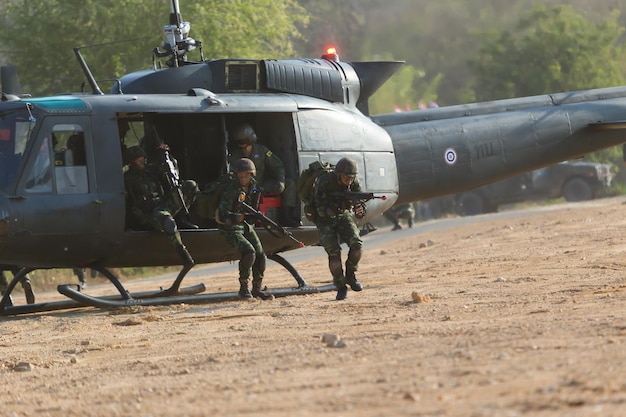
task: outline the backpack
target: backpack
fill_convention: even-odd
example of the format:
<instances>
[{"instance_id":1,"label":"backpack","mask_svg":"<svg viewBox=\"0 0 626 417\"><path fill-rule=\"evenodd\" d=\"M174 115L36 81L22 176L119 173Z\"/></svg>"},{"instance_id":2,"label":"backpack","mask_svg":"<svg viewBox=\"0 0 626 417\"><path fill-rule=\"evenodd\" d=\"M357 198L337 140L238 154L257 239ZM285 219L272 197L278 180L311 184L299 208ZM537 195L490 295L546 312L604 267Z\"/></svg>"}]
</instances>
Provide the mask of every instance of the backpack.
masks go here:
<instances>
[{"instance_id":1,"label":"backpack","mask_svg":"<svg viewBox=\"0 0 626 417\"><path fill-rule=\"evenodd\" d=\"M197 216L208 219L215 219L216 210L218 209L221 195L225 189L230 177L229 175L224 175L218 179L207 184L204 190L200 192L196 198Z\"/></svg>"},{"instance_id":2,"label":"backpack","mask_svg":"<svg viewBox=\"0 0 626 417\"><path fill-rule=\"evenodd\" d=\"M334 168L334 164L317 161L311 163L307 169L303 170L298 179L297 186L298 195L304 204L304 210L306 218L313 223L317 218L317 210L314 204L314 187L317 180L323 173L331 172Z\"/></svg>"}]
</instances>

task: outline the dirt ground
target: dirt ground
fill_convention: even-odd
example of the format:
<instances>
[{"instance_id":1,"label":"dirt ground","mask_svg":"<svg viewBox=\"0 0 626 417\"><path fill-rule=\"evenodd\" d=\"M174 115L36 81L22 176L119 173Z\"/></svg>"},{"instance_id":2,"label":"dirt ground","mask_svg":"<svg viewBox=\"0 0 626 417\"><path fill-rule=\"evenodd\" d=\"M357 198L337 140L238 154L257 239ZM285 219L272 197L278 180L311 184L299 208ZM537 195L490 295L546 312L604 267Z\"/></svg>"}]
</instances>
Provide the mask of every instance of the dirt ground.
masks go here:
<instances>
[{"instance_id":1,"label":"dirt ground","mask_svg":"<svg viewBox=\"0 0 626 417\"><path fill-rule=\"evenodd\" d=\"M568 204L516 218L493 218L444 230L414 234L407 230L397 231L393 243L366 248L358 276L366 288L360 293L349 292L347 301L334 301L335 292L260 301L136 308L110 312L90 308L0 319L0 416L12 416L494 416L626 416L626 224L624 198L613 198L584 203ZM311 285L329 284L326 259L318 257L295 264ZM203 281L212 292L236 291L238 282L232 272L191 279L185 285ZM270 287L289 286L293 280L271 262L264 283ZM131 291L154 289L160 283L125 282Z\"/></svg>"}]
</instances>

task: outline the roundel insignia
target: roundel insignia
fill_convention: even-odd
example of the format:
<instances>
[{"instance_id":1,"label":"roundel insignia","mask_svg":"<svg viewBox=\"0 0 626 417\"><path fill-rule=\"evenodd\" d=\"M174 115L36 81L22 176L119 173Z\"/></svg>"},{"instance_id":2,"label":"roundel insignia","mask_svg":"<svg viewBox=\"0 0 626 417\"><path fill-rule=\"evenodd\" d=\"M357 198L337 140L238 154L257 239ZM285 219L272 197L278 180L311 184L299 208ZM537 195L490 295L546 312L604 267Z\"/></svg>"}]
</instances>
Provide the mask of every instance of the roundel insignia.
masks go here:
<instances>
[{"instance_id":1,"label":"roundel insignia","mask_svg":"<svg viewBox=\"0 0 626 417\"><path fill-rule=\"evenodd\" d=\"M447 148L444 153L445 162L449 165L453 165L456 163L457 159L457 154L454 148Z\"/></svg>"}]
</instances>

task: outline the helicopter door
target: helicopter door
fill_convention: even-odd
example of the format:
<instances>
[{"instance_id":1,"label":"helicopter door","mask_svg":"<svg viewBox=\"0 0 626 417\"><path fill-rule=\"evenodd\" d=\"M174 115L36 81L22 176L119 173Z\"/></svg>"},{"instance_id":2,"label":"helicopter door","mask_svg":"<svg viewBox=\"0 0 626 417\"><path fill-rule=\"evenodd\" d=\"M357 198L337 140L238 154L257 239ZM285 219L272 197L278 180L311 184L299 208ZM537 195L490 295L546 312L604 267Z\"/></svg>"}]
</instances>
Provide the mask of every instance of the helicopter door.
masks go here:
<instances>
[{"instance_id":1,"label":"helicopter door","mask_svg":"<svg viewBox=\"0 0 626 417\"><path fill-rule=\"evenodd\" d=\"M88 234L100 231L100 212L93 175L89 119L75 116L68 119L63 117L45 119L42 127L34 138L18 190L20 195L24 197L17 206L19 210L22 230L32 235L63 234Z\"/></svg>"}]
</instances>

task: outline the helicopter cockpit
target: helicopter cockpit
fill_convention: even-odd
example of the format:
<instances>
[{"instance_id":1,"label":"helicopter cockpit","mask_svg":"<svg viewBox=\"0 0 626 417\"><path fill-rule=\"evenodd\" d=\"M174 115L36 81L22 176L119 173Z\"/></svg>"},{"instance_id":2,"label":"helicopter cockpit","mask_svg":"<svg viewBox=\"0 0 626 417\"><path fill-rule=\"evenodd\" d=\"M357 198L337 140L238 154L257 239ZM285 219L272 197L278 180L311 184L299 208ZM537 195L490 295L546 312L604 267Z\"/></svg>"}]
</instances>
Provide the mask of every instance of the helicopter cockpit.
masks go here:
<instances>
[{"instance_id":1,"label":"helicopter cockpit","mask_svg":"<svg viewBox=\"0 0 626 417\"><path fill-rule=\"evenodd\" d=\"M31 114L25 106L21 105L21 109L5 113L4 117L0 118L0 191L6 193L13 189L15 181L17 177L19 167L27 145L29 136L34 124L34 121Z\"/></svg>"}]
</instances>

